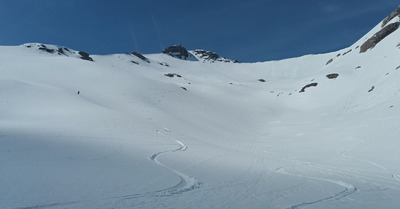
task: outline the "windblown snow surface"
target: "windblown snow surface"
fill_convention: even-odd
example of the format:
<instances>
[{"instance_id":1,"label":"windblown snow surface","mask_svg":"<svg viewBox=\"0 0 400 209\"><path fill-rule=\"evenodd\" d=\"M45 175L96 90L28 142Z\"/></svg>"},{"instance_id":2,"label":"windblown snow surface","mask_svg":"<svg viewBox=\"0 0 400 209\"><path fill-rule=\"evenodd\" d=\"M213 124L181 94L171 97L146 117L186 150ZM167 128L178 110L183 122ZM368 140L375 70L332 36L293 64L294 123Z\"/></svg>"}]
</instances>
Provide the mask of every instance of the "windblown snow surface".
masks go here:
<instances>
[{"instance_id":1,"label":"windblown snow surface","mask_svg":"<svg viewBox=\"0 0 400 209\"><path fill-rule=\"evenodd\" d=\"M365 53L359 53L359 46L381 29L379 25L351 47L336 52L261 63L227 63L178 60L165 54L144 55L149 59L145 61L133 55L121 54L102 56L91 55L94 61L82 60L72 49L66 54L58 54L36 49L37 44L0 47L0 209L48 209L199 208L269 208L273 209L324 208L400 208L400 33L399 29ZM327 74L339 74L335 79L328 79ZM316 82L311 86L300 93L301 88Z\"/></svg>"}]
</instances>

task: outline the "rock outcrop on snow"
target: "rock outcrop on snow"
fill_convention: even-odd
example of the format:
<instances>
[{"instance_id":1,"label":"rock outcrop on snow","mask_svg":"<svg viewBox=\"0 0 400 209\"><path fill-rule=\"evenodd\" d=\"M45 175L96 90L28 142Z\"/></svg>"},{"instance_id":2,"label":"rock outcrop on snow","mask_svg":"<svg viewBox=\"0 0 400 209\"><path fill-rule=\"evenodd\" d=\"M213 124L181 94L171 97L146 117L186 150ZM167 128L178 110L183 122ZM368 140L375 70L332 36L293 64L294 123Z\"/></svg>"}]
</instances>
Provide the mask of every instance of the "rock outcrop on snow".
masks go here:
<instances>
[{"instance_id":1,"label":"rock outcrop on snow","mask_svg":"<svg viewBox=\"0 0 400 209\"><path fill-rule=\"evenodd\" d=\"M233 60L222 57L220 57L217 53L205 50L199 49L195 50L194 49L193 53L199 60L203 60L213 62L218 62L235 63L239 63L237 60Z\"/></svg>"},{"instance_id":2,"label":"rock outcrop on snow","mask_svg":"<svg viewBox=\"0 0 400 209\"><path fill-rule=\"evenodd\" d=\"M299 92L300 93L306 92L305 91L305 89L311 87L315 87L319 84L317 83L312 83L308 84L302 88Z\"/></svg>"},{"instance_id":3,"label":"rock outcrop on snow","mask_svg":"<svg viewBox=\"0 0 400 209\"><path fill-rule=\"evenodd\" d=\"M363 53L370 49L374 47L381 41L389 35L398 29L400 25L400 22L396 22L391 24L390 24L385 27L381 30L373 35L374 36L370 38L365 42L361 45L360 49L360 53Z\"/></svg>"},{"instance_id":4,"label":"rock outcrop on snow","mask_svg":"<svg viewBox=\"0 0 400 209\"><path fill-rule=\"evenodd\" d=\"M190 54L186 48L179 44L177 45L175 45L168 47L161 52L164 54L166 54L173 57L184 60L193 60L191 61L198 60L191 54Z\"/></svg>"},{"instance_id":5,"label":"rock outcrop on snow","mask_svg":"<svg viewBox=\"0 0 400 209\"><path fill-rule=\"evenodd\" d=\"M396 10L392 12L389 16L384 19L381 26L382 28L386 26L386 24L390 22L391 20L397 16L399 16L400 18L400 5Z\"/></svg>"},{"instance_id":6,"label":"rock outcrop on snow","mask_svg":"<svg viewBox=\"0 0 400 209\"><path fill-rule=\"evenodd\" d=\"M80 58L84 60L90 61L94 61L93 60L88 53L81 51L78 52L78 53L81 57Z\"/></svg>"},{"instance_id":7,"label":"rock outcrop on snow","mask_svg":"<svg viewBox=\"0 0 400 209\"><path fill-rule=\"evenodd\" d=\"M93 61L93 60L88 53L81 51L77 51L64 47L53 45L37 43L26 43L28 44L24 44L23 46L30 49L34 49L51 54L57 54L63 56L73 57L80 58L84 60Z\"/></svg>"},{"instance_id":8,"label":"rock outcrop on snow","mask_svg":"<svg viewBox=\"0 0 400 209\"><path fill-rule=\"evenodd\" d=\"M144 61L148 63L150 63L149 59L143 55L137 52L134 52L130 53L130 54L135 56Z\"/></svg>"}]
</instances>

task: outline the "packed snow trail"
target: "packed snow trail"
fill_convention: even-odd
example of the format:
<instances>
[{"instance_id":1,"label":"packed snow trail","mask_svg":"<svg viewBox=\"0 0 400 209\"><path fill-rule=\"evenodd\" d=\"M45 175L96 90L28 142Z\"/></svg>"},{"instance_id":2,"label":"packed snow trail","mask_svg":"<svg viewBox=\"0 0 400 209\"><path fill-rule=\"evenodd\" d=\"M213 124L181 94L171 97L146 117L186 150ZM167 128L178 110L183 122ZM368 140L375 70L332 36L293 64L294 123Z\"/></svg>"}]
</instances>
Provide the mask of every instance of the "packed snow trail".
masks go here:
<instances>
[{"instance_id":1,"label":"packed snow trail","mask_svg":"<svg viewBox=\"0 0 400 209\"><path fill-rule=\"evenodd\" d=\"M143 197L159 197L170 196L183 193L189 191L193 190L200 187L200 183L196 179L189 176L175 169L164 164L159 161L159 157L165 154L183 151L186 151L188 147L182 142L178 140L171 139L179 145L179 148L172 150L168 150L156 153L147 158L152 161L158 165L167 169L179 176L180 182L176 185L172 187L157 191L147 193L143 194L128 195L123 198L127 199ZM167 137L158 130L156 132L162 136Z\"/></svg>"}]
</instances>

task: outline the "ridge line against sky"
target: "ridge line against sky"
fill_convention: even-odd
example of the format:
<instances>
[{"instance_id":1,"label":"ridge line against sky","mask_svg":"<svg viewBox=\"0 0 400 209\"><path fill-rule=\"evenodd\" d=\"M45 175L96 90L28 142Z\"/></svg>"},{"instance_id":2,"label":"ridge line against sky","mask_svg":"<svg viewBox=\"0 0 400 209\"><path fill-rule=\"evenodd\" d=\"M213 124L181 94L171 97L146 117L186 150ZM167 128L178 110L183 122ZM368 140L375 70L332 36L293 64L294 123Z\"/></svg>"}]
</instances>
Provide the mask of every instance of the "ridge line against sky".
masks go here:
<instances>
[{"instance_id":1,"label":"ridge line against sky","mask_svg":"<svg viewBox=\"0 0 400 209\"><path fill-rule=\"evenodd\" d=\"M282 59L310 54L330 52L350 46L400 5L399 0L382 0L378 2L371 0L307 0L303 1L289 0L251 0L247 1L231 0L210 1L172 0L168 1L156 0L72 0L65 1L57 0L20 0L16 1L0 0L0 45L18 45L31 42L36 42L60 45L94 54L109 54L136 51L146 54L159 52L170 45L181 44L188 49L204 49L216 52L222 56L244 62L252 62Z\"/></svg>"}]
</instances>

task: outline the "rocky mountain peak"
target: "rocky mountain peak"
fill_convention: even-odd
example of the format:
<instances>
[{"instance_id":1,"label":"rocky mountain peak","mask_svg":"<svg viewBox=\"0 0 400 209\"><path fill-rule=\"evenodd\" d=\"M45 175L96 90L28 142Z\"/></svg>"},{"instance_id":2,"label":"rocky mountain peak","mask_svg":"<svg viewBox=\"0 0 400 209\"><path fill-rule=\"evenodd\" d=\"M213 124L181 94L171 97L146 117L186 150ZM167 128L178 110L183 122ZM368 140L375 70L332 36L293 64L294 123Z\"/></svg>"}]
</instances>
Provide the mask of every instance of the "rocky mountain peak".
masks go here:
<instances>
[{"instance_id":1,"label":"rocky mountain peak","mask_svg":"<svg viewBox=\"0 0 400 209\"><path fill-rule=\"evenodd\" d=\"M197 49L198 50L194 50L193 53L198 59L213 62L217 61L220 62L235 63L239 63L238 62L237 60L232 60L222 57L220 57L217 53L205 50Z\"/></svg>"},{"instance_id":2,"label":"rocky mountain peak","mask_svg":"<svg viewBox=\"0 0 400 209\"><path fill-rule=\"evenodd\" d=\"M196 60L194 56L188 52L188 51L186 48L179 44L175 45L168 47L161 52L163 53L179 59L186 60Z\"/></svg>"}]
</instances>

